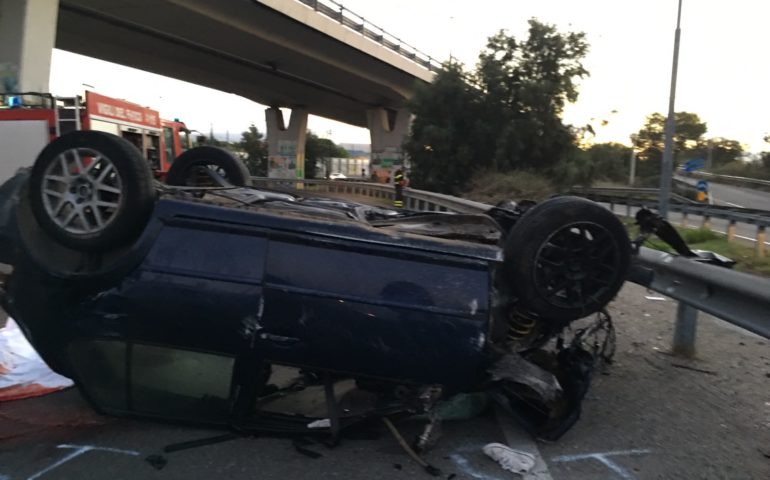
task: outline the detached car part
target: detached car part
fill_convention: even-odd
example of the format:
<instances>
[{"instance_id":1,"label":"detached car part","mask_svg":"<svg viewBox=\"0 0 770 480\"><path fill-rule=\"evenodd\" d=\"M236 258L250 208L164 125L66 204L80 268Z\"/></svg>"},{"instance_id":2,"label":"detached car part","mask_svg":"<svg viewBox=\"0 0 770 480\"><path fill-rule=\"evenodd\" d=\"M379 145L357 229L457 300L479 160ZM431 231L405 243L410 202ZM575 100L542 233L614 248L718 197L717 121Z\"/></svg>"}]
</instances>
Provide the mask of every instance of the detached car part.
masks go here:
<instances>
[{"instance_id":1,"label":"detached car part","mask_svg":"<svg viewBox=\"0 0 770 480\"><path fill-rule=\"evenodd\" d=\"M479 215L397 211L326 198L311 198L232 185L248 183L242 165L217 149L179 157L167 179L180 186L153 184L148 166L130 143L101 132L77 132L55 139L38 157L30 173L23 171L0 187L0 242L8 248L2 260L15 268L0 292L3 307L18 321L32 344L54 370L74 379L84 396L101 412L279 431L308 431L309 420L267 415L262 407L271 396L271 364L298 367L310 378L350 378L382 395L383 405L369 413L429 411L436 400L424 392L433 385L444 395L489 389L515 410L522 402L560 408L528 422L532 430L553 436L575 422L596 354L576 343L557 342L555 357L539 359L539 350L575 320L600 312L621 288L630 265L631 244L619 219L598 204L577 197L557 197L538 204L508 202ZM338 413L330 417L336 430L355 421ZM215 187L194 187L202 179Z\"/></svg>"}]
</instances>

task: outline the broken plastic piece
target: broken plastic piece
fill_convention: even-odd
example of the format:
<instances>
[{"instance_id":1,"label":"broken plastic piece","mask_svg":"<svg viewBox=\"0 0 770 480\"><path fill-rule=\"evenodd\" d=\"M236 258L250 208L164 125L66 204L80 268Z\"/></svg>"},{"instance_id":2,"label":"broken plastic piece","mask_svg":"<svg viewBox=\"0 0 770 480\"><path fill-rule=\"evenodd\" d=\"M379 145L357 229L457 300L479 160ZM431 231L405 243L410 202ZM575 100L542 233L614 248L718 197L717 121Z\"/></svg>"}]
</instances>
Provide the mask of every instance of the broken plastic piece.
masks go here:
<instances>
[{"instance_id":1,"label":"broken plastic piece","mask_svg":"<svg viewBox=\"0 0 770 480\"><path fill-rule=\"evenodd\" d=\"M331 423L330 419L326 418L327 419L322 419L316 420L312 422L307 425L307 428L312 429L329 428L331 427Z\"/></svg>"},{"instance_id":2,"label":"broken plastic piece","mask_svg":"<svg viewBox=\"0 0 770 480\"><path fill-rule=\"evenodd\" d=\"M483 452L492 459L501 465L503 469L519 474L524 474L530 471L535 465L535 459L532 454L518 450L513 449L505 445L498 443L491 443L483 446Z\"/></svg>"},{"instance_id":3,"label":"broken plastic piece","mask_svg":"<svg viewBox=\"0 0 770 480\"><path fill-rule=\"evenodd\" d=\"M434 411L435 416L442 420L465 420L474 418L482 414L487 408L489 401L489 397L487 393L483 392L476 392L472 393L461 393L454 396L445 401L438 403Z\"/></svg>"},{"instance_id":4,"label":"broken plastic piece","mask_svg":"<svg viewBox=\"0 0 770 480\"><path fill-rule=\"evenodd\" d=\"M161 470L167 465L168 461L164 456L157 454L152 454L145 459L151 466L157 470Z\"/></svg>"}]
</instances>

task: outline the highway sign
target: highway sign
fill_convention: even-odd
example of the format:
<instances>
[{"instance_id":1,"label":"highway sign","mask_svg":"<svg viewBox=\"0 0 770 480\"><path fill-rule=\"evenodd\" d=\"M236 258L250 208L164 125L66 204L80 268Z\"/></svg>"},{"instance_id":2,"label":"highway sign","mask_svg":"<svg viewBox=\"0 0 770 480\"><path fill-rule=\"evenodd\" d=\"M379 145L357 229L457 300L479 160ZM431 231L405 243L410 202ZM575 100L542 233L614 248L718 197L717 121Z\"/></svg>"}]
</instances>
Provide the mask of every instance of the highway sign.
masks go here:
<instances>
[{"instance_id":1,"label":"highway sign","mask_svg":"<svg viewBox=\"0 0 770 480\"><path fill-rule=\"evenodd\" d=\"M684 169L686 172L690 172L701 169L705 168L705 160L702 158L698 158L696 159L692 159L687 161L684 165Z\"/></svg>"}]
</instances>

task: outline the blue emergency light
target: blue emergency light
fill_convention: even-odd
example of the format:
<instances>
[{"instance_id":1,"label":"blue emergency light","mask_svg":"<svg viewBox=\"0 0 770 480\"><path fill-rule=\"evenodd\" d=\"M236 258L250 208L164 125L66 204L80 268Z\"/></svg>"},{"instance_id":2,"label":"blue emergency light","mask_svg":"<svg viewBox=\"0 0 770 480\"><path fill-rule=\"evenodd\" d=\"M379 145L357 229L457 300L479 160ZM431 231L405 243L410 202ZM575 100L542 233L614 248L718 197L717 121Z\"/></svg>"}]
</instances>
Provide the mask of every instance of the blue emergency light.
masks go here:
<instances>
[{"instance_id":1,"label":"blue emergency light","mask_svg":"<svg viewBox=\"0 0 770 480\"><path fill-rule=\"evenodd\" d=\"M6 106L10 108L17 108L22 106L22 97L20 96L12 95L6 97Z\"/></svg>"}]
</instances>

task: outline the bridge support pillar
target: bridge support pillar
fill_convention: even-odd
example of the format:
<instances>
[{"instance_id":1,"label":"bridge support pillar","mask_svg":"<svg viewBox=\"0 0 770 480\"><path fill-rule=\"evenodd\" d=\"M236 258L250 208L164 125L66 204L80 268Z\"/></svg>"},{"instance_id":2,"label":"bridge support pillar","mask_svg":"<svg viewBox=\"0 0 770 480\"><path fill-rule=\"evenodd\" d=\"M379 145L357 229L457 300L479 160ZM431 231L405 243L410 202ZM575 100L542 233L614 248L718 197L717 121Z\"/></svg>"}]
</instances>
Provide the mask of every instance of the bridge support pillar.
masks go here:
<instances>
[{"instance_id":1,"label":"bridge support pillar","mask_svg":"<svg viewBox=\"0 0 770 480\"><path fill-rule=\"evenodd\" d=\"M0 0L0 93L27 92L48 92L52 52L55 42L58 13L58 0Z\"/></svg>"},{"instance_id":2,"label":"bridge support pillar","mask_svg":"<svg viewBox=\"0 0 770 480\"><path fill-rule=\"evenodd\" d=\"M402 144L409 131L411 123L411 115L406 108L397 110L381 108L367 110L367 117L371 140L371 160L370 171L377 174L379 180L384 181L387 177L392 181L394 172L399 168L407 167L402 149Z\"/></svg>"},{"instance_id":3,"label":"bridge support pillar","mask_svg":"<svg viewBox=\"0 0 770 480\"><path fill-rule=\"evenodd\" d=\"M288 126L285 123L282 111L278 108L272 107L265 110L266 117L268 152L269 159L268 164L268 178L278 178L305 179L304 155L308 113L303 109L293 108Z\"/></svg>"},{"instance_id":4,"label":"bridge support pillar","mask_svg":"<svg viewBox=\"0 0 770 480\"><path fill-rule=\"evenodd\" d=\"M757 230L756 241L756 252L758 257L764 257L766 252L766 247L765 243L767 239L766 232L766 228L763 224L762 226L758 226Z\"/></svg>"}]
</instances>

